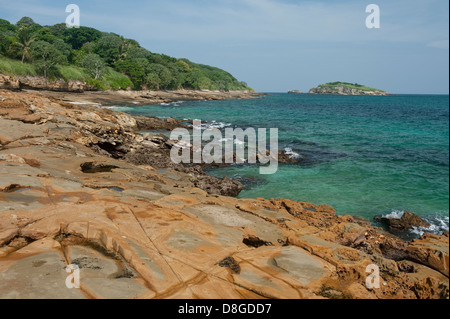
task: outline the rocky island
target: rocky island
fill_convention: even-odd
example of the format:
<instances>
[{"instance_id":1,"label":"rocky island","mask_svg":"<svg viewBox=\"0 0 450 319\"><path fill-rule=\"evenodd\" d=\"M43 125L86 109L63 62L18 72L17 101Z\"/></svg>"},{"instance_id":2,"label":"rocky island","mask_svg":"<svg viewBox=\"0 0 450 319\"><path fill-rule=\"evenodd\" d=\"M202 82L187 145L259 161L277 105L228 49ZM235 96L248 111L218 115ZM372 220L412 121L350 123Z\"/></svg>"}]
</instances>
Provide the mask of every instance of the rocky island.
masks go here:
<instances>
[{"instance_id":1,"label":"rocky island","mask_svg":"<svg viewBox=\"0 0 450 319\"><path fill-rule=\"evenodd\" d=\"M320 85L316 88L311 89L308 94L314 94L335 95L389 95L385 91L368 87L366 86L355 83L355 84L344 82L332 82Z\"/></svg>"},{"instance_id":2,"label":"rocky island","mask_svg":"<svg viewBox=\"0 0 450 319\"><path fill-rule=\"evenodd\" d=\"M0 91L0 298L60 298L235 299L249 298L318 299L449 298L449 232L442 235L425 234L419 239L405 241L361 218L337 215L331 206L280 199L236 199L241 187L238 182L227 177L220 179L203 173L201 166L190 167L172 164L166 155L174 141L150 133L142 135L138 131L164 128L169 129L183 124L176 120L134 116L89 104L74 104L35 92ZM80 269L80 289L66 288L66 268L69 264ZM380 270L380 287L367 286L368 271L375 264ZM413 222L408 214L402 222Z\"/></svg>"}]
</instances>

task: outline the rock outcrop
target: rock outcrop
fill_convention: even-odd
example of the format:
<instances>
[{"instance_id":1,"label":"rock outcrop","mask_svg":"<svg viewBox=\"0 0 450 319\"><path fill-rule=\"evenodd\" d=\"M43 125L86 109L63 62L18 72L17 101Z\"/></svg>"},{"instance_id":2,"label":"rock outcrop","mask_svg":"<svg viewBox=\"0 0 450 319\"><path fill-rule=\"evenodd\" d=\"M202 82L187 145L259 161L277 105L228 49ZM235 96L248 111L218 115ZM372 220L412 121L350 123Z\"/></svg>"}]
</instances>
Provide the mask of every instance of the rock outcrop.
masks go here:
<instances>
[{"instance_id":1,"label":"rock outcrop","mask_svg":"<svg viewBox=\"0 0 450 319\"><path fill-rule=\"evenodd\" d=\"M43 77L39 76L32 76L28 75L24 76L13 76L2 74L0 74L0 89L20 90L23 89L46 90L62 92L70 92L81 93L87 91L96 91L97 89L93 87L82 81L74 80L64 81L63 79L49 80Z\"/></svg>"},{"instance_id":2,"label":"rock outcrop","mask_svg":"<svg viewBox=\"0 0 450 319\"><path fill-rule=\"evenodd\" d=\"M144 161L144 155L165 157L158 150L164 150L166 141L158 136L143 136L135 133L139 123L146 121L126 114L87 105L75 105L34 93L0 91L0 298L136 298L215 299L268 298L303 299L448 298L448 236L425 235L419 240L407 242L389 234L360 218L336 215L333 207L280 199L238 199L200 188L202 183L193 181L194 172L168 166L163 169L157 168L158 161ZM368 288L366 282L368 265L377 265L380 270L380 288ZM80 289L68 289L66 267L70 265L80 269ZM134 151L143 150L141 162L127 158Z\"/></svg>"},{"instance_id":3,"label":"rock outcrop","mask_svg":"<svg viewBox=\"0 0 450 319\"><path fill-rule=\"evenodd\" d=\"M74 80L64 81L63 79L49 80L41 76L12 76L0 73L0 89L17 90L42 90L45 95L62 100L81 103L109 105L148 105L162 103L169 103L178 101L240 99L247 99L260 98L263 94L254 92L249 90L233 91L186 90L164 91L152 91L148 90L140 91L125 90L113 91L101 91L83 81ZM85 93L82 95L77 93Z\"/></svg>"},{"instance_id":4,"label":"rock outcrop","mask_svg":"<svg viewBox=\"0 0 450 319\"><path fill-rule=\"evenodd\" d=\"M392 231L397 232L402 231L409 230L415 227L429 228L431 225L427 222L418 216L410 212L405 211L400 218L390 217L376 217L375 220L382 223L388 227Z\"/></svg>"}]
</instances>

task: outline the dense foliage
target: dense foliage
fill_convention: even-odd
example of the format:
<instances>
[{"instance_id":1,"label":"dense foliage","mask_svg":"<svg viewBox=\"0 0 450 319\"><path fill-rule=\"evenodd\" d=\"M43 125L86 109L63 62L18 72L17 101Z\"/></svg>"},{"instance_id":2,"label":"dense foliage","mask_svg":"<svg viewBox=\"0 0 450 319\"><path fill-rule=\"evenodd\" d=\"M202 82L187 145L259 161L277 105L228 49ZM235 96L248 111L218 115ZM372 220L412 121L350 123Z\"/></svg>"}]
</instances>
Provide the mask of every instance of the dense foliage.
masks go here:
<instances>
[{"instance_id":1,"label":"dense foliage","mask_svg":"<svg viewBox=\"0 0 450 319\"><path fill-rule=\"evenodd\" d=\"M83 80L102 89L118 89L123 88L164 90L183 89L236 90L250 89L245 82L239 82L230 74L218 68L194 63L186 59L178 59L162 54L153 53L140 46L138 42L113 33L105 33L89 27L67 28L65 24L59 24L52 26L42 26L36 23L31 18L25 17L14 24L0 18L0 72L16 74L40 74L46 77Z\"/></svg>"}]
</instances>

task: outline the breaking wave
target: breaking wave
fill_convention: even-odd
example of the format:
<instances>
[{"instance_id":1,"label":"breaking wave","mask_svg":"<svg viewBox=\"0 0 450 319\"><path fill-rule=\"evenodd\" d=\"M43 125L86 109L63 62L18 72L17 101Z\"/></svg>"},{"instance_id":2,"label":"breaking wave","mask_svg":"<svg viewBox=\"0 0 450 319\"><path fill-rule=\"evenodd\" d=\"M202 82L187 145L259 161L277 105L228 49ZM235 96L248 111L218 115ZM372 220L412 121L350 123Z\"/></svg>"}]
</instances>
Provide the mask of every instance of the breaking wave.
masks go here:
<instances>
[{"instance_id":1,"label":"breaking wave","mask_svg":"<svg viewBox=\"0 0 450 319\"><path fill-rule=\"evenodd\" d=\"M438 213L424 217L420 217L425 221L428 222L431 226L427 228L425 227L414 227L410 230L408 232L415 236L419 237L423 235L424 233L428 233L440 235L449 230L449 217L448 213ZM390 214L384 215L383 217L388 218L392 218L399 219L403 217L404 211L397 210L393 210Z\"/></svg>"}]
</instances>

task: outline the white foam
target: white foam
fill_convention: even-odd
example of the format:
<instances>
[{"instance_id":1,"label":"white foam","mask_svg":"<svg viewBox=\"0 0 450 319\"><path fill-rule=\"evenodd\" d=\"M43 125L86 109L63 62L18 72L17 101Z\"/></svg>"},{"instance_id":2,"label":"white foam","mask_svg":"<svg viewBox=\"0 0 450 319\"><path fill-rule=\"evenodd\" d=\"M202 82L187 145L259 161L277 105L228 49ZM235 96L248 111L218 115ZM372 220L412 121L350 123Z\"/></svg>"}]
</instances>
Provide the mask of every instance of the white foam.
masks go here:
<instances>
[{"instance_id":1,"label":"white foam","mask_svg":"<svg viewBox=\"0 0 450 319\"><path fill-rule=\"evenodd\" d=\"M173 101L175 102L165 103L167 102L159 103L160 106L179 106L185 102L186 101Z\"/></svg>"},{"instance_id":2,"label":"white foam","mask_svg":"<svg viewBox=\"0 0 450 319\"><path fill-rule=\"evenodd\" d=\"M203 123L202 125L202 129L222 129L226 127L228 127L232 125L231 123L218 122L214 120L209 123Z\"/></svg>"},{"instance_id":3,"label":"white foam","mask_svg":"<svg viewBox=\"0 0 450 319\"><path fill-rule=\"evenodd\" d=\"M425 233L437 234L441 234L446 231L449 231L449 216L441 216L437 215L435 216L422 218L428 222L431 226L427 228L425 227L414 227L410 231L410 232L419 236L421 236Z\"/></svg>"},{"instance_id":4,"label":"white foam","mask_svg":"<svg viewBox=\"0 0 450 319\"><path fill-rule=\"evenodd\" d=\"M292 148L288 147L286 147L285 150L285 154L290 155L288 156L292 159L296 159L301 158L303 157L298 153L294 151L293 150Z\"/></svg>"},{"instance_id":5,"label":"white foam","mask_svg":"<svg viewBox=\"0 0 450 319\"><path fill-rule=\"evenodd\" d=\"M444 232L449 230L449 216L446 216L441 213L421 218L432 226L428 227L414 227L408 231L419 237L426 233L437 234L441 234ZM405 212L398 210L393 210L390 214L384 215L385 218L401 219Z\"/></svg>"},{"instance_id":6,"label":"white foam","mask_svg":"<svg viewBox=\"0 0 450 319\"><path fill-rule=\"evenodd\" d=\"M403 211L395 210L393 211L389 214L382 217L388 218L399 219L401 219L402 218L405 212Z\"/></svg>"}]
</instances>

